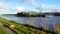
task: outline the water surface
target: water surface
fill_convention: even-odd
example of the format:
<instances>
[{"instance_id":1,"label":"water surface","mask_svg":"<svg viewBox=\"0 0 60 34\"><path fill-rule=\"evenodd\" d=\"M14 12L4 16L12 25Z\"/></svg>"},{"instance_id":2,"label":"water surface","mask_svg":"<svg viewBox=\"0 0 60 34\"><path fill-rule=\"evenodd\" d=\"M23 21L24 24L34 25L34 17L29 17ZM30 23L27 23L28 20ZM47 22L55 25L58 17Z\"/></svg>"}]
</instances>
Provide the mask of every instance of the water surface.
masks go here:
<instances>
[{"instance_id":1,"label":"water surface","mask_svg":"<svg viewBox=\"0 0 60 34\"><path fill-rule=\"evenodd\" d=\"M10 20L15 21L19 23L25 24L29 24L34 25L34 26L39 28L40 26L41 28L42 24L44 25L49 29L53 29L53 22L57 24L58 23L60 22L60 16L48 17L43 18L41 17L20 17L8 15L2 15L3 18Z\"/></svg>"}]
</instances>

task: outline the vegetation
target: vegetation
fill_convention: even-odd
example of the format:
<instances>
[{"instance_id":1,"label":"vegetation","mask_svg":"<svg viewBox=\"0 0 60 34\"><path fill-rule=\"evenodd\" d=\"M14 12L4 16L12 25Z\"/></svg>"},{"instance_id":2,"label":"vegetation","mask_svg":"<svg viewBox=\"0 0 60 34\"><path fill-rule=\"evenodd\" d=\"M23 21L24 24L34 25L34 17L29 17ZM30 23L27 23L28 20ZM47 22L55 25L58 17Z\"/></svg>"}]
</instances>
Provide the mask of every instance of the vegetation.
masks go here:
<instances>
[{"instance_id":1,"label":"vegetation","mask_svg":"<svg viewBox=\"0 0 60 34\"><path fill-rule=\"evenodd\" d=\"M17 13L17 16L24 17L42 17L40 16L45 17L45 15L50 15L51 14L55 16L60 16L60 12L55 12L45 13L41 13L33 12L33 11L28 13L24 12L21 12Z\"/></svg>"},{"instance_id":2,"label":"vegetation","mask_svg":"<svg viewBox=\"0 0 60 34\"><path fill-rule=\"evenodd\" d=\"M1 26L0 28L0 34L7 34Z\"/></svg>"},{"instance_id":3,"label":"vegetation","mask_svg":"<svg viewBox=\"0 0 60 34\"><path fill-rule=\"evenodd\" d=\"M16 14L18 15L16 16L25 17L38 17L42 16L45 17L45 15L43 14L39 14L38 12L38 14L35 12L25 13L27 12L21 12Z\"/></svg>"},{"instance_id":4,"label":"vegetation","mask_svg":"<svg viewBox=\"0 0 60 34\"><path fill-rule=\"evenodd\" d=\"M9 28L17 34L57 34L57 33L53 31L45 30L45 29L41 27L42 28L35 28L34 26L26 24L25 25L23 24L17 23L14 21L9 21L0 17L0 22L5 25L5 26ZM11 24L15 25L13 26L15 27L10 27Z\"/></svg>"}]
</instances>

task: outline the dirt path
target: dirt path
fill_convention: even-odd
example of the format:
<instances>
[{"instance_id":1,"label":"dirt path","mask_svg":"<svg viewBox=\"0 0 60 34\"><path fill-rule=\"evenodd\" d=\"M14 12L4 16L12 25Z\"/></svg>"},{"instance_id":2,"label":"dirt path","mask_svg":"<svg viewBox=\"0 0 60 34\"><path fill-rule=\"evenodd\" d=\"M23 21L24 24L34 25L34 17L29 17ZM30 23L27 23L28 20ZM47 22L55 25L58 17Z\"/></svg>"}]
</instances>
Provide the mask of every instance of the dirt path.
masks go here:
<instances>
[{"instance_id":1,"label":"dirt path","mask_svg":"<svg viewBox=\"0 0 60 34\"><path fill-rule=\"evenodd\" d=\"M0 26L5 30L7 34L15 34L15 32L14 32L7 27L5 26L1 23L0 22Z\"/></svg>"}]
</instances>

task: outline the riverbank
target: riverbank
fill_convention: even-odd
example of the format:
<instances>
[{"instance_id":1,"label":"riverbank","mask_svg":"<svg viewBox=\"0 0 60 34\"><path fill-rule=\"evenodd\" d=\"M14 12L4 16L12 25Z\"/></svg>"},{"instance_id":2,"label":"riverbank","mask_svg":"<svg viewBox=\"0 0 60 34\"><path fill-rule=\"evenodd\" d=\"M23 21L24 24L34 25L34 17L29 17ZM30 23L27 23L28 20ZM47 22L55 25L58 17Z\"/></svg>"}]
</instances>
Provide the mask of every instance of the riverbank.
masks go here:
<instances>
[{"instance_id":1,"label":"riverbank","mask_svg":"<svg viewBox=\"0 0 60 34\"><path fill-rule=\"evenodd\" d=\"M43 28L37 28L31 25L26 24L26 25L18 23L14 21L10 21L6 19L4 19L0 17L0 22L13 31L17 34L56 34L57 32L47 30ZM14 27L11 27L9 26L14 25Z\"/></svg>"},{"instance_id":2,"label":"riverbank","mask_svg":"<svg viewBox=\"0 0 60 34\"><path fill-rule=\"evenodd\" d=\"M1 26L0 27L0 34L7 34Z\"/></svg>"},{"instance_id":3,"label":"riverbank","mask_svg":"<svg viewBox=\"0 0 60 34\"><path fill-rule=\"evenodd\" d=\"M15 34L15 32L14 32L4 25L5 24L0 23L0 25L2 29L0 31L3 29L5 32L4 34L6 33L7 34Z\"/></svg>"}]
</instances>

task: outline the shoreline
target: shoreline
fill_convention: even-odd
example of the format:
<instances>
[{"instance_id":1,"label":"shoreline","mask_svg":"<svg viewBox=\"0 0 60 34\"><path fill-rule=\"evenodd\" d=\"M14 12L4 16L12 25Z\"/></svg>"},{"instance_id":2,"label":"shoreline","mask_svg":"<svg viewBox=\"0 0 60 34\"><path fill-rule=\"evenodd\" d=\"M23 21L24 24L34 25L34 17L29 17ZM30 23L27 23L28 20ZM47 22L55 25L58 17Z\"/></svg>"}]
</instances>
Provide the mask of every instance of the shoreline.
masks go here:
<instances>
[{"instance_id":1,"label":"shoreline","mask_svg":"<svg viewBox=\"0 0 60 34\"><path fill-rule=\"evenodd\" d=\"M41 27L41 28L37 28L31 25L26 24L25 26L24 24L21 24L14 21L9 21L10 20L4 19L4 18L0 17L0 22L5 25L6 27L10 28L12 31L16 32L17 34L21 34L22 32L21 31L22 31L27 34L30 32L32 34L32 33L37 33L36 30L38 31L38 33L41 33L43 31L43 33L45 32L45 33L56 33L54 31L53 32L52 31L46 30L44 28ZM10 28L10 26L12 22L14 24L15 27L14 28ZM27 32L24 31L26 30ZM18 30L21 30L21 31ZM41 31L41 32L40 31ZM48 32L49 31L49 32ZM28 33L27 32L28 32Z\"/></svg>"}]
</instances>

